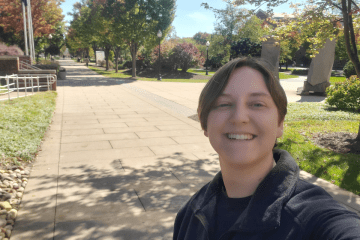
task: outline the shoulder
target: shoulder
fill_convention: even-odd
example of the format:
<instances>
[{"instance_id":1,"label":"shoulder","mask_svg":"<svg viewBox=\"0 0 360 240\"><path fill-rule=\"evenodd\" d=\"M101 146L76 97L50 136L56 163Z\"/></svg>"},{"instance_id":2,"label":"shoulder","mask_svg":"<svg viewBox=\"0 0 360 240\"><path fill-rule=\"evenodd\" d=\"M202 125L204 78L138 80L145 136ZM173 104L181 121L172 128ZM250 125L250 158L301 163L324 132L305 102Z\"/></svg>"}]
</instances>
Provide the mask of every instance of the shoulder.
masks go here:
<instances>
[{"instance_id":1,"label":"shoulder","mask_svg":"<svg viewBox=\"0 0 360 240\"><path fill-rule=\"evenodd\" d=\"M188 200L180 209L177 214L175 219L174 228L173 239L181 239L180 235L187 231L184 229L187 229L189 224L190 224L191 220L195 215L196 209L204 201L206 192L209 187L210 183L209 183L205 185Z\"/></svg>"},{"instance_id":2,"label":"shoulder","mask_svg":"<svg viewBox=\"0 0 360 240\"><path fill-rule=\"evenodd\" d=\"M210 183L210 182L206 184L199 190L193 195L190 198L187 202L182 205L178 213L178 215L180 215L185 212L190 210L191 211L195 211L198 205L199 206L204 201L205 197L205 195L209 187Z\"/></svg>"},{"instance_id":3,"label":"shoulder","mask_svg":"<svg viewBox=\"0 0 360 240\"><path fill-rule=\"evenodd\" d=\"M296 222L307 232L312 239L360 239L360 217L355 213L348 210L342 205L332 198L323 188L299 179L294 192L289 200L284 207L284 210L293 217ZM358 238L352 238L349 236L358 236Z\"/></svg>"}]
</instances>

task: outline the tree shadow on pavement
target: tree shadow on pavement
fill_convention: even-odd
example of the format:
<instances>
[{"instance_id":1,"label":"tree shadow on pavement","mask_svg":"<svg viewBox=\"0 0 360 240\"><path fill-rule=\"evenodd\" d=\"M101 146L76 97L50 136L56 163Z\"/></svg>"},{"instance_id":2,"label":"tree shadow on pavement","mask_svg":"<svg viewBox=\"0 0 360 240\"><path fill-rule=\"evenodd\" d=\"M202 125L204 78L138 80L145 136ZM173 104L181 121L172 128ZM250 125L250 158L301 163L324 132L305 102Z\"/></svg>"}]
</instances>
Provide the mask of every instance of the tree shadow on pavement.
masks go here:
<instances>
[{"instance_id":1,"label":"tree shadow on pavement","mask_svg":"<svg viewBox=\"0 0 360 240\"><path fill-rule=\"evenodd\" d=\"M26 195L48 192L47 196L37 198L37 200L24 202L24 208L19 210L26 212L15 226L16 235L14 239L42 239L166 239L172 239L173 225L176 214L182 205L186 203L188 199L214 176L219 170L217 155L201 153L197 157L193 154L174 153L166 156L157 156L145 160L141 158L117 159L100 163L75 163L59 168L60 174L58 180L56 175L48 175L44 174L37 177L31 177L31 181L37 181L37 187L25 191ZM55 189L51 182L57 182L58 189L54 195L49 193ZM52 218L42 217L41 213L53 213ZM49 237L52 230L54 235Z\"/></svg>"}]
</instances>

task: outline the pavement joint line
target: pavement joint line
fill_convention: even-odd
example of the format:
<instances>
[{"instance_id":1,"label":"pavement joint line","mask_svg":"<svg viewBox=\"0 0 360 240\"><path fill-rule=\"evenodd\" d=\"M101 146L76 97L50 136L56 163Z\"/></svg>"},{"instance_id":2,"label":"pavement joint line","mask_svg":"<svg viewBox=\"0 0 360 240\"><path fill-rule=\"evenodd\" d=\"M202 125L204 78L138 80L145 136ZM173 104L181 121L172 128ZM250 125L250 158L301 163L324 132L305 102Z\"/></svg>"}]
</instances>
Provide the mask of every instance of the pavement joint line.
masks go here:
<instances>
[{"instance_id":1,"label":"pavement joint line","mask_svg":"<svg viewBox=\"0 0 360 240\"><path fill-rule=\"evenodd\" d=\"M168 170L180 183L183 183L171 170L169 167Z\"/></svg>"},{"instance_id":2,"label":"pavement joint line","mask_svg":"<svg viewBox=\"0 0 360 240\"><path fill-rule=\"evenodd\" d=\"M59 143L60 147L58 159L58 172L56 189L55 206L54 220L53 233L53 240L55 240L56 228L56 223L57 209L58 199L59 187L60 169L59 171L60 165L61 148L62 136L63 134L61 130L60 132L60 139ZM61 113L61 129L63 129L63 119L64 105L65 91L63 91L62 95L63 101Z\"/></svg>"},{"instance_id":3,"label":"pavement joint line","mask_svg":"<svg viewBox=\"0 0 360 240\"><path fill-rule=\"evenodd\" d=\"M138 198L138 199L140 202L145 212L146 212L146 211L145 207L140 198L136 190L134 189L133 189Z\"/></svg>"},{"instance_id":4,"label":"pavement joint line","mask_svg":"<svg viewBox=\"0 0 360 240\"><path fill-rule=\"evenodd\" d=\"M113 145L112 145L110 140L108 140L109 143L112 149L114 149Z\"/></svg>"}]
</instances>

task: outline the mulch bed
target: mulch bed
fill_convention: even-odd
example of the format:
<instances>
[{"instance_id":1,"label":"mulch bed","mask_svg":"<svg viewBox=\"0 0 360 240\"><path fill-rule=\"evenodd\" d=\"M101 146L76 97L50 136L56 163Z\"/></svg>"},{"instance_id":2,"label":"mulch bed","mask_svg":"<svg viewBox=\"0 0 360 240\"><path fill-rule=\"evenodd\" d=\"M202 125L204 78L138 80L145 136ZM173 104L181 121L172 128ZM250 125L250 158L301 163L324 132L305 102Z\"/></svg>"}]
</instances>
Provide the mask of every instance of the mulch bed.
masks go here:
<instances>
[{"instance_id":1,"label":"mulch bed","mask_svg":"<svg viewBox=\"0 0 360 240\"><path fill-rule=\"evenodd\" d=\"M172 72L166 71L162 71L161 73L161 77L164 79L202 79L207 80L205 79L210 79L211 76L205 76L203 75L186 72L176 71L170 71ZM140 70L137 70L137 76L140 77L153 78L157 78L159 75L158 71L155 71L151 69L144 69ZM131 69L123 72L126 74L130 74L128 75L131 76L132 71Z\"/></svg>"},{"instance_id":2,"label":"mulch bed","mask_svg":"<svg viewBox=\"0 0 360 240\"><path fill-rule=\"evenodd\" d=\"M210 77L212 76L208 76L197 74L186 72L176 71L172 71L170 72L162 70L161 75L162 79L193 79L204 80L212 78ZM157 78L159 73L157 71L150 68L138 70L137 71L136 73L137 77L152 78ZM132 74L132 69L127 70L122 73L127 74L128 74L130 78ZM107 69L105 67L95 66L95 64L89 64L89 66L93 66L100 69L105 70ZM115 69L111 69L109 70L113 70Z\"/></svg>"},{"instance_id":3,"label":"mulch bed","mask_svg":"<svg viewBox=\"0 0 360 240\"><path fill-rule=\"evenodd\" d=\"M331 150L338 153L349 153L360 154L360 140L356 140L357 134L357 133L335 132L333 133L318 133L313 135L312 137L312 141L317 145Z\"/></svg>"}]
</instances>

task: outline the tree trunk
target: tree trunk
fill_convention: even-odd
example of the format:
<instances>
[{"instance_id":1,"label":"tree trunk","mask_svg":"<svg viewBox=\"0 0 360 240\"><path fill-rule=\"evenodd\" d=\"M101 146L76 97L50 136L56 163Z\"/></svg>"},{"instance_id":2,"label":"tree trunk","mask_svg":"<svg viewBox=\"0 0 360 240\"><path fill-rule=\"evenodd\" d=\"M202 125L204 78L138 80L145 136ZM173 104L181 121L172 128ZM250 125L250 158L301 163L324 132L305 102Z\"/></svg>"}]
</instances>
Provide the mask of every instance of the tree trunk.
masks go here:
<instances>
[{"instance_id":1,"label":"tree trunk","mask_svg":"<svg viewBox=\"0 0 360 240\"><path fill-rule=\"evenodd\" d=\"M94 52L95 58L95 67L97 63L96 52L97 48L97 44L93 44L92 47Z\"/></svg>"},{"instance_id":2,"label":"tree trunk","mask_svg":"<svg viewBox=\"0 0 360 240\"><path fill-rule=\"evenodd\" d=\"M105 51L106 65L106 71L110 70L109 69L109 53L111 49L111 45L107 44L105 47Z\"/></svg>"},{"instance_id":3,"label":"tree trunk","mask_svg":"<svg viewBox=\"0 0 360 240\"><path fill-rule=\"evenodd\" d=\"M129 49L131 49L132 63L132 77L135 78L136 76L136 63L137 47L137 43L132 42L131 44L131 48Z\"/></svg>"},{"instance_id":4,"label":"tree trunk","mask_svg":"<svg viewBox=\"0 0 360 240\"><path fill-rule=\"evenodd\" d=\"M348 5L347 7L346 0L341 0L342 6L342 11L344 23L344 32L345 44L348 55L353 64L358 77L360 77L360 63L359 61L357 48L355 39L355 35L353 25L353 21L351 11L351 2L352 1L348 0ZM360 124L359 126L358 133L356 139L360 141Z\"/></svg>"},{"instance_id":5,"label":"tree trunk","mask_svg":"<svg viewBox=\"0 0 360 240\"><path fill-rule=\"evenodd\" d=\"M286 61L286 72L288 69L288 61Z\"/></svg>"},{"instance_id":6,"label":"tree trunk","mask_svg":"<svg viewBox=\"0 0 360 240\"><path fill-rule=\"evenodd\" d=\"M115 72L118 73L118 61L119 55L121 48L117 46L116 48L115 46L115 58L116 68Z\"/></svg>"}]
</instances>

